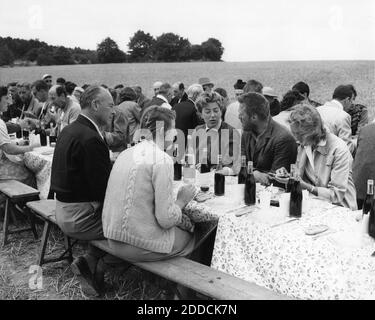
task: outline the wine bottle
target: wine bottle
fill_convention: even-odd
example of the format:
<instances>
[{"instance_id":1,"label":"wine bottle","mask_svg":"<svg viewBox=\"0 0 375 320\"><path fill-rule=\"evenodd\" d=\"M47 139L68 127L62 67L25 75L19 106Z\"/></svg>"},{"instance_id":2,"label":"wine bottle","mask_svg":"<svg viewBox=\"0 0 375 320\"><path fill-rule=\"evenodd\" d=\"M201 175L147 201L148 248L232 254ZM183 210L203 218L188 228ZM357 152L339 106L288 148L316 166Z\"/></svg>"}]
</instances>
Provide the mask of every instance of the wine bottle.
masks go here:
<instances>
[{"instance_id":1,"label":"wine bottle","mask_svg":"<svg viewBox=\"0 0 375 320\"><path fill-rule=\"evenodd\" d=\"M372 206L370 212L370 213L366 215L369 216L368 221L368 234L373 238L375 238L375 200L373 197Z\"/></svg>"},{"instance_id":2,"label":"wine bottle","mask_svg":"<svg viewBox=\"0 0 375 320\"><path fill-rule=\"evenodd\" d=\"M238 175L238 184L245 184L247 175L248 173L248 169L246 165L246 156L241 156L241 169Z\"/></svg>"},{"instance_id":3,"label":"wine bottle","mask_svg":"<svg viewBox=\"0 0 375 320\"><path fill-rule=\"evenodd\" d=\"M183 169L183 180L185 184L190 184L195 185L196 179L196 172L195 168L193 155L186 154L185 157L185 161Z\"/></svg>"},{"instance_id":4,"label":"wine bottle","mask_svg":"<svg viewBox=\"0 0 375 320\"><path fill-rule=\"evenodd\" d=\"M199 158L200 162L201 160L200 173L206 173L210 172L210 168L208 164L208 153L207 148L203 148L202 151L202 156L200 160Z\"/></svg>"},{"instance_id":5,"label":"wine bottle","mask_svg":"<svg viewBox=\"0 0 375 320\"><path fill-rule=\"evenodd\" d=\"M182 166L180 162L179 164L179 153L178 144L176 144L175 147L174 153L173 155L175 159L174 168L174 180L176 181L180 181L182 178Z\"/></svg>"},{"instance_id":6,"label":"wine bottle","mask_svg":"<svg viewBox=\"0 0 375 320\"><path fill-rule=\"evenodd\" d=\"M253 172L253 162L249 160L248 164L246 178L245 182L244 199L246 205L251 206L249 205L254 205L256 202L256 183L255 178Z\"/></svg>"},{"instance_id":7,"label":"wine bottle","mask_svg":"<svg viewBox=\"0 0 375 320\"><path fill-rule=\"evenodd\" d=\"M291 192L292 185L294 181L294 180L293 176L296 169L295 170L296 165L292 163L290 171L290 176L288 182L286 186L286 191L287 193Z\"/></svg>"},{"instance_id":8,"label":"wine bottle","mask_svg":"<svg viewBox=\"0 0 375 320\"><path fill-rule=\"evenodd\" d=\"M218 157L218 164L216 168L215 175L215 182L214 187L215 195L218 196L224 196L225 192L225 176L222 172L223 168L222 161L222 157L220 154Z\"/></svg>"},{"instance_id":9,"label":"wine bottle","mask_svg":"<svg viewBox=\"0 0 375 320\"><path fill-rule=\"evenodd\" d=\"M56 128L53 127L53 123L50 123L50 143L56 143L57 139L56 134Z\"/></svg>"},{"instance_id":10,"label":"wine bottle","mask_svg":"<svg viewBox=\"0 0 375 320\"><path fill-rule=\"evenodd\" d=\"M290 196L290 200L289 215L292 217L301 217L302 213L302 204L303 196L302 189L300 181L299 173L295 170L294 169L293 176L293 182L291 188Z\"/></svg>"},{"instance_id":11,"label":"wine bottle","mask_svg":"<svg viewBox=\"0 0 375 320\"><path fill-rule=\"evenodd\" d=\"M362 212L363 210L363 214L368 214L370 211L372 207L372 203L374 198L374 180L370 179L367 182L367 193L366 198L364 202Z\"/></svg>"},{"instance_id":12,"label":"wine bottle","mask_svg":"<svg viewBox=\"0 0 375 320\"><path fill-rule=\"evenodd\" d=\"M41 146L47 146L47 136L45 128L45 122L43 121L41 121L41 126L39 134L40 136L40 140Z\"/></svg>"}]
</instances>

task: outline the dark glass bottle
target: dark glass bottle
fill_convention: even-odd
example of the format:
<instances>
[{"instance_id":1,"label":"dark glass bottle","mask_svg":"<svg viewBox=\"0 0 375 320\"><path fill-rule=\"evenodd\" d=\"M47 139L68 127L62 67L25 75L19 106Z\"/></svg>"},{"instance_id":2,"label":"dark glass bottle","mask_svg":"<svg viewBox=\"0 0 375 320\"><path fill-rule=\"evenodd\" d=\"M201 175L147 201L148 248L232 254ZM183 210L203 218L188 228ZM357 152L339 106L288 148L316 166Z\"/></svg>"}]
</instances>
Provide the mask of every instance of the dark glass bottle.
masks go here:
<instances>
[{"instance_id":1,"label":"dark glass bottle","mask_svg":"<svg viewBox=\"0 0 375 320\"><path fill-rule=\"evenodd\" d=\"M248 164L247 173L245 183L244 200L246 205L251 206L249 205L254 205L256 202L256 185L255 178L253 172L253 162L249 160Z\"/></svg>"},{"instance_id":2,"label":"dark glass bottle","mask_svg":"<svg viewBox=\"0 0 375 320\"><path fill-rule=\"evenodd\" d=\"M246 156L242 156L241 159L241 169L238 175L238 184L245 184L246 179L248 172L246 162Z\"/></svg>"},{"instance_id":3,"label":"dark glass bottle","mask_svg":"<svg viewBox=\"0 0 375 320\"><path fill-rule=\"evenodd\" d=\"M295 170L296 165L292 164L291 166L290 173L290 177L286 186L286 191L287 193L291 192L291 189L294 181L293 177Z\"/></svg>"},{"instance_id":4,"label":"dark glass bottle","mask_svg":"<svg viewBox=\"0 0 375 320\"><path fill-rule=\"evenodd\" d=\"M362 212L363 210L363 214L368 214L370 211L373 205L374 193L374 181L370 179L367 182L367 193L366 198L364 202Z\"/></svg>"},{"instance_id":5,"label":"dark glass bottle","mask_svg":"<svg viewBox=\"0 0 375 320\"><path fill-rule=\"evenodd\" d=\"M41 126L39 134L40 136L40 140L41 146L47 146L47 136L45 128L45 124L44 121L41 121Z\"/></svg>"},{"instance_id":6,"label":"dark glass bottle","mask_svg":"<svg viewBox=\"0 0 375 320\"><path fill-rule=\"evenodd\" d=\"M202 151L202 156L199 160L201 161L200 172L201 173L206 173L210 172L210 166L208 165L208 161L207 152L208 154L207 148L203 148Z\"/></svg>"},{"instance_id":7,"label":"dark glass bottle","mask_svg":"<svg viewBox=\"0 0 375 320\"><path fill-rule=\"evenodd\" d=\"M56 128L54 128L52 122L50 125L50 143L56 143L57 139L56 134Z\"/></svg>"},{"instance_id":8,"label":"dark glass bottle","mask_svg":"<svg viewBox=\"0 0 375 320\"><path fill-rule=\"evenodd\" d=\"M302 189L300 181L299 173L295 170L294 169L293 178L292 177L293 181L291 188L289 215L292 217L301 217L302 213L302 206L303 196Z\"/></svg>"},{"instance_id":9,"label":"dark glass bottle","mask_svg":"<svg viewBox=\"0 0 375 320\"><path fill-rule=\"evenodd\" d=\"M372 206L369 215L368 231L369 235L373 238L375 238L375 200L373 197Z\"/></svg>"},{"instance_id":10,"label":"dark glass bottle","mask_svg":"<svg viewBox=\"0 0 375 320\"><path fill-rule=\"evenodd\" d=\"M176 144L174 152L175 163L174 164L174 180L176 181L180 181L182 178L182 166L180 162L179 164L179 152L178 145Z\"/></svg>"},{"instance_id":11,"label":"dark glass bottle","mask_svg":"<svg viewBox=\"0 0 375 320\"><path fill-rule=\"evenodd\" d=\"M218 163L215 174L215 183L214 188L216 197L217 196L224 196L225 192L225 175L223 175L222 171L223 167L222 162L222 157L220 154L218 157Z\"/></svg>"}]
</instances>

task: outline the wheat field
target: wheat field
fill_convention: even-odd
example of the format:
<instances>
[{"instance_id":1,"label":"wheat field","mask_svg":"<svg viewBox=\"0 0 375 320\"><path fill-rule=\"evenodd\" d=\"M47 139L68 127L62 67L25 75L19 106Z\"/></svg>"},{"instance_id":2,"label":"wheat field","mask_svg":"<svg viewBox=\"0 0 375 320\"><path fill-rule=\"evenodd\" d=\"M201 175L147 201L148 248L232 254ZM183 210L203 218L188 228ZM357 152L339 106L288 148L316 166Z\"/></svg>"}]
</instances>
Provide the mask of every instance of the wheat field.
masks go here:
<instances>
[{"instance_id":1,"label":"wheat field","mask_svg":"<svg viewBox=\"0 0 375 320\"><path fill-rule=\"evenodd\" d=\"M322 103L331 99L333 91L337 85L350 83L355 86L358 92L357 102L364 104L369 108L370 119L375 118L375 111L373 107L375 103L374 85L375 81L375 61L308 61L304 62L209 62L187 63L160 63L126 64L88 65L37 67L0 68L0 84L3 85L11 81L26 81L31 82L40 78L43 74L48 73L53 75L54 79L61 77L81 85L86 84L105 84L111 87L117 84L123 84L128 86L140 85L148 96L152 95L152 83L159 80L173 83L181 80L187 86L198 81L199 77L208 77L219 87L226 89L230 97L234 99L233 85L237 79L249 80L255 79L261 82L265 86L270 86L276 91L280 98L298 81L304 81L309 84L311 92L311 98Z\"/></svg>"}]
</instances>

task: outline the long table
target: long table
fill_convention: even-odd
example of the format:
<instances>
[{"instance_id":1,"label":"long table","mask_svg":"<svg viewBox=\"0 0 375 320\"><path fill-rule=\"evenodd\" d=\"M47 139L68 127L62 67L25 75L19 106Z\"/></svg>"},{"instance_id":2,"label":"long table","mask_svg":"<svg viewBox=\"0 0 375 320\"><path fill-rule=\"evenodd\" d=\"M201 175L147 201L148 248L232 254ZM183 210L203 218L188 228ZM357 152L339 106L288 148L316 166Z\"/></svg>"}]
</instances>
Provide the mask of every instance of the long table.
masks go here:
<instances>
[{"instance_id":1,"label":"long table","mask_svg":"<svg viewBox=\"0 0 375 320\"><path fill-rule=\"evenodd\" d=\"M194 200L185 208L185 213L195 222L218 220L218 227L211 266L216 269L257 284L289 297L301 299L375 299L375 257L371 256L375 249L375 240L361 233L361 222L356 221L359 212L353 212L348 209L333 205L324 200L311 197L305 204L302 218L286 223L289 219L282 215L279 208L274 207L264 210L257 207L249 207L249 212L239 217L235 216L243 205L241 194L244 186L237 186L237 177L226 177L226 193L224 197L214 197L201 204ZM25 165L35 172L42 199L46 198L49 190L52 155L45 155L35 151L25 155ZM304 233L310 225L326 225L331 229L317 237L309 236ZM175 182L174 187L175 196L182 182ZM207 179L213 182L213 175ZM200 177L196 183L199 187Z\"/></svg>"}]
</instances>

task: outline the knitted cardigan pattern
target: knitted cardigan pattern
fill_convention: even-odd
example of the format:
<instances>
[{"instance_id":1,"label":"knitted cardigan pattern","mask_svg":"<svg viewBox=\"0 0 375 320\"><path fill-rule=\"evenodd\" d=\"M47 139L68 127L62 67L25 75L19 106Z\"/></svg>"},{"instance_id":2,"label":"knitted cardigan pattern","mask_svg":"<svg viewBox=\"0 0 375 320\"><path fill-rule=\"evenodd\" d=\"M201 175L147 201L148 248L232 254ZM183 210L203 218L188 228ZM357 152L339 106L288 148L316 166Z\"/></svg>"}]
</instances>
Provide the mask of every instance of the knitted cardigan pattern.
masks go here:
<instances>
[{"instance_id":1,"label":"knitted cardigan pattern","mask_svg":"<svg viewBox=\"0 0 375 320\"><path fill-rule=\"evenodd\" d=\"M154 252L163 253L171 253L175 238L175 227L181 222L182 216L181 210L175 203L173 196L173 161L169 155L164 152L152 141L144 141L139 144L121 153L114 165L108 182L102 215L104 236L109 239L122 242Z\"/></svg>"}]
</instances>

